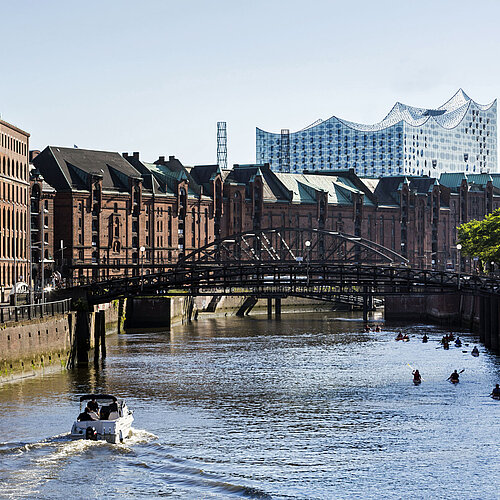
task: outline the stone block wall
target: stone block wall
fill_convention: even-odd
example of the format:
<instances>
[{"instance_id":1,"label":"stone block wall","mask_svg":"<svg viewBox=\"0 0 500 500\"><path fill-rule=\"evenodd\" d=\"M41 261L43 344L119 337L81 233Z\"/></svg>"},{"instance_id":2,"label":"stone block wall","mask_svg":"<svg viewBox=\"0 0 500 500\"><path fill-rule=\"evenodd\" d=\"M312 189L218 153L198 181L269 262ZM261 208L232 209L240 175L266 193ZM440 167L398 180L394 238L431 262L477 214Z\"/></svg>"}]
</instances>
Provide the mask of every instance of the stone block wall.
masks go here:
<instances>
[{"instance_id":1,"label":"stone block wall","mask_svg":"<svg viewBox=\"0 0 500 500\"><path fill-rule=\"evenodd\" d=\"M23 322L2 325L0 332L0 382L32 376L41 371L65 368L71 352L72 344L74 337L74 314L70 313Z\"/></svg>"}]
</instances>

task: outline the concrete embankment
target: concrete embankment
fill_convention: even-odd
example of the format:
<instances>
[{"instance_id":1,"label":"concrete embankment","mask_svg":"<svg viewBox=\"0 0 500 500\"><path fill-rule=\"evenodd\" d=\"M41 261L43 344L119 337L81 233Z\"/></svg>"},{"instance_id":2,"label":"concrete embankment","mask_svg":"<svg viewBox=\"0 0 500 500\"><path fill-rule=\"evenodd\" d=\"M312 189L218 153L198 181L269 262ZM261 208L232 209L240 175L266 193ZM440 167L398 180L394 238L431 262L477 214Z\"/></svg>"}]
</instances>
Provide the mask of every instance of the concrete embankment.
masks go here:
<instances>
[{"instance_id":1,"label":"concrete embankment","mask_svg":"<svg viewBox=\"0 0 500 500\"><path fill-rule=\"evenodd\" d=\"M265 314L268 310L268 299L257 299L252 297L230 296L215 296L187 297L175 296L171 297L165 296L145 296L143 297L134 297L127 299L125 327L128 331L142 329L162 329L167 328L177 323L187 322L197 318L200 313L204 316L226 316L256 314ZM281 312L327 311L333 308L332 303L297 297L289 297L281 299Z\"/></svg>"},{"instance_id":2,"label":"concrete embankment","mask_svg":"<svg viewBox=\"0 0 500 500\"><path fill-rule=\"evenodd\" d=\"M477 295L454 293L456 294L426 295L413 294L386 297L385 304L385 318L389 321L423 320L447 325L451 327L462 327L478 333L482 343L496 352L500 352L500 298L492 294Z\"/></svg>"},{"instance_id":3,"label":"concrete embankment","mask_svg":"<svg viewBox=\"0 0 500 500\"><path fill-rule=\"evenodd\" d=\"M77 320L75 311L28 320L7 322L0 325L0 383L17 380L43 373L64 369L71 363L75 353L77 337L76 332ZM115 332L119 321L118 302L102 305L97 308L104 312L107 333ZM93 335L89 342L89 350L96 344ZM95 312L89 316L94 319Z\"/></svg>"},{"instance_id":4,"label":"concrete embankment","mask_svg":"<svg viewBox=\"0 0 500 500\"><path fill-rule=\"evenodd\" d=\"M406 295L403 294L385 297L385 319L388 321L413 321L418 320L435 322L441 324L460 325L460 308L461 298L459 294L442 294L438 295L410 294Z\"/></svg>"}]
</instances>

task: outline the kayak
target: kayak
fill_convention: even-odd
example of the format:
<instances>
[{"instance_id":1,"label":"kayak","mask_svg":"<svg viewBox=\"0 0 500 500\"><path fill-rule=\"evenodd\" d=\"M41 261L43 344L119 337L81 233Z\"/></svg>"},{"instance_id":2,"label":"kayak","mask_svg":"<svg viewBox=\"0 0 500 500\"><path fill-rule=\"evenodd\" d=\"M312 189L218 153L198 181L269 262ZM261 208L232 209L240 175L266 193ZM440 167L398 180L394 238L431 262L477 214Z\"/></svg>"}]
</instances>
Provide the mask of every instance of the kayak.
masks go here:
<instances>
[{"instance_id":1,"label":"kayak","mask_svg":"<svg viewBox=\"0 0 500 500\"><path fill-rule=\"evenodd\" d=\"M450 379L450 383L455 384L459 383L459 380Z\"/></svg>"},{"instance_id":2,"label":"kayak","mask_svg":"<svg viewBox=\"0 0 500 500\"><path fill-rule=\"evenodd\" d=\"M472 356L477 357L479 356L479 352L472 351L471 354Z\"/></svg>"},{"instance_id":3,"label":"kayak","mask_svg":"<svg viewBox=\"0 0 500 500\"><path fill-rule=\"evenodd\" d=\"M414 385L419 385L421 384L421 380L413 380Z\"/></svg>"},{"instance_id":4,"label":"kayak","mask_svg":"<svg viewBox=\"0 0 500 500\"><path fill-rule=\"evenodd\" d=\"M422 343L427 343L428 341L428 339L424 338L423 340L422 338Z\"/></svg>"},{"instance_id":5,"label":"kayak","mask_svg":"<svg viewBox=\"0 0 500 500\"><path fill-rule=\"evenodd\" d=\"M495 400L500 400L500 395L492 395L491 398Z\"/></svg>"}]
</instances>

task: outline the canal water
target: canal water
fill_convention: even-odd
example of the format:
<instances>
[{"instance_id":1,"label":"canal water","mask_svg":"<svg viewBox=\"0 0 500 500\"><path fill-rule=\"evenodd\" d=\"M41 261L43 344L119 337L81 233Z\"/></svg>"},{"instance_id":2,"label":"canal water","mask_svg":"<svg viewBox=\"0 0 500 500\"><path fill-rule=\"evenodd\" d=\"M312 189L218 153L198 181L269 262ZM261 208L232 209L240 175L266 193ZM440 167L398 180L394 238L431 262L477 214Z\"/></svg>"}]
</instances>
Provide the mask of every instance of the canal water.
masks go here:
<instances>
[{"instance_id":1,"label":"canal water","mask_svg":"<svg viewBox=\"0 0 500 500\"><path fill-rule=\"evenodd\" d=\"M345 313L285 314L280 321L269 321L266 317L201 319L191 325L174 327L170 332L125 334L108 337L108 357L103 366L29 379L0 387L0 498L148 498L165 496L175 498L273 498L277 499L412 498L494 499L500 496L500 402L487 397L495 383L500 382L500 359L479 345L480 357L469 354L478 339L463 332L464 347L444 351L438 342L446 330L424 324L383 328L381 333L363 333L363 323ZM111 393L124 397L135 413L133 436L122 445L69 440L68 433L79 410L78 395L91 392ZM446 380L453 369L464 370L456 387ZM419 369L423 377L421 386L412 385L412 367ZM410 342L395 342L399 331L409 333ZM428 344L420 342L424 332L431 338Z\"/></svg>"}]
</instances>

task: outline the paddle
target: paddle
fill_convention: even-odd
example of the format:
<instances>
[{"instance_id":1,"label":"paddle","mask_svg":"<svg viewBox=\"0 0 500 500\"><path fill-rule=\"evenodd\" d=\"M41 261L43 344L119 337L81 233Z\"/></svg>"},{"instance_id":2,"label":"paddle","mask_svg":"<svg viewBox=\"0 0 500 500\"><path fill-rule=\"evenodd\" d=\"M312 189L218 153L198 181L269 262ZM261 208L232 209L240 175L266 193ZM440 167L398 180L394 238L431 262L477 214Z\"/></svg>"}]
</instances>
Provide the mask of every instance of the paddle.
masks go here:
<instances>
[{"instance_id":1,"label":"paddle","mask_svg":"<svg viewBox=\"0 0 500 500\"><path fill-rule=\"evenodd\" d=\"M457 373L459 374L463 373L465 370L465 368L460 371ZM447 381L451 380L452 376L451 374L446 380Z\"/></svg>"},{"instance_id":2,"label":"paddle","mask_svg":"<svg viewBox=\"0 0 500 500\"><path fill-rule=\"evenodd\" d=\"M407 364L414 372L415 370L415 368L413 367L408 363ZM425 381L424 380L421 376L421 381Z\"/></svg>"}]
</instances>

